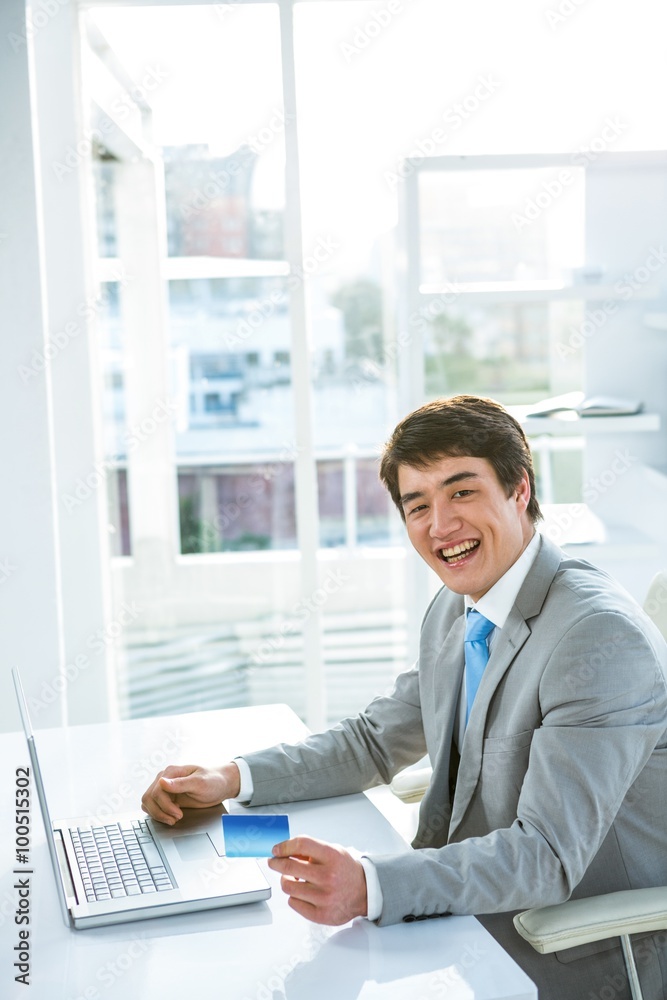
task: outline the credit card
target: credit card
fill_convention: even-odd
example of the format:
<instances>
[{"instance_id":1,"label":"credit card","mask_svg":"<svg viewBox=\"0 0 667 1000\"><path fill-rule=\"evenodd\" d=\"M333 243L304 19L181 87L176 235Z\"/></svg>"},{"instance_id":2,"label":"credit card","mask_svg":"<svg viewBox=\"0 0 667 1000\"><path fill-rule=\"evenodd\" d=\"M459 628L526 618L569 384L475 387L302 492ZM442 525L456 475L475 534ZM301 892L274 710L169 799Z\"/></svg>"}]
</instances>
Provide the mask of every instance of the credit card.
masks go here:
<instances>
[{"instance_id":1,"label":"credit card","mask_svg":"<svg viewBox=\"0 0 667 1000\"><path fill-rule=\"evenodd\" d=\"M223 814L222 821L226 857L272 857L272 846L290 838L288 816L284 814L234 814Z\"/></svg>"}]
</instances>

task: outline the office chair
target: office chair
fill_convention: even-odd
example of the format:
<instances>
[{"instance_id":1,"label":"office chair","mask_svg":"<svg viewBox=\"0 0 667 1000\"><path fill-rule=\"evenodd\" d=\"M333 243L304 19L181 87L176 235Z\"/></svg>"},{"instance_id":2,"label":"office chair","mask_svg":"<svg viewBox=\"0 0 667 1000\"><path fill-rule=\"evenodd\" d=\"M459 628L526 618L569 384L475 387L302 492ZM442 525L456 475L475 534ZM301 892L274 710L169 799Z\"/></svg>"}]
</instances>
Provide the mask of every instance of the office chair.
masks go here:
<instances>
[{"instance_id":1,"label":"office chair","mask_svg":"<svg viewBox=\"0 0 667 1000\"><path fill-rule=\"evenodd\" d=\"M630 938L632 934L653 932L667 929L667 886L615 892L597 896L567 901L556 905L529 909L514 916L514 924L519 934L540 953L547 953L613 937L620 938L632 999L643 1000ZM650 585L643 608L667 640L667 572L662 571L655 576Z\"/></svg>"},{"instance_id":2,"label":"office chair","mask_svg":"<svg viewBox=\"0 0 667 1000\"><path fill-rule=\"evenodd\" d=\"M389 786L394 795L407 804L412 804L421 801L429 785L432 774L431 766L423 768L403 771L396 775Z\"/></svg>"}]
</instances>

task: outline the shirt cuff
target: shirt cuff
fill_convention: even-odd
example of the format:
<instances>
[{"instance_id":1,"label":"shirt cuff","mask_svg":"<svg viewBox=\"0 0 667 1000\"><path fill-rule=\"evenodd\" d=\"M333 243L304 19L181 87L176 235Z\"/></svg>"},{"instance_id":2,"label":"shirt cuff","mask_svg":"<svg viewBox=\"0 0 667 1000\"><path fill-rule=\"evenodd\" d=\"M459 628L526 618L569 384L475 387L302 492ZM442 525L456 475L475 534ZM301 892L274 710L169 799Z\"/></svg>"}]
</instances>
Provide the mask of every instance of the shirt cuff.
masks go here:
<instances>
[{"instance_id":1,"label":"shirt cuff","mask_svg":"<svg viewBox=\"0 0 667 1000\"><path fill-rule=\"evenodd\" d=\"M254 786L250 768L244 758L238 756L232 760L238 767L240 775L240 789L239 794L231 801L237 801L243 803L250 802L254 791Z\"/></svg>"},{"instance_id":2,"label":"shirt cuff","mask_svg":"<svg viewBox=\"0 0 667 1000\"><path fill-rule=\"evenodd\" d=\"M369 857L362 855L359 859L364 869L366 879L367 895L367 911L366 918L371 921L377 920L381 915L383 903L383 896L378 874L375 865Z\"/></svg>"}]
</instances>

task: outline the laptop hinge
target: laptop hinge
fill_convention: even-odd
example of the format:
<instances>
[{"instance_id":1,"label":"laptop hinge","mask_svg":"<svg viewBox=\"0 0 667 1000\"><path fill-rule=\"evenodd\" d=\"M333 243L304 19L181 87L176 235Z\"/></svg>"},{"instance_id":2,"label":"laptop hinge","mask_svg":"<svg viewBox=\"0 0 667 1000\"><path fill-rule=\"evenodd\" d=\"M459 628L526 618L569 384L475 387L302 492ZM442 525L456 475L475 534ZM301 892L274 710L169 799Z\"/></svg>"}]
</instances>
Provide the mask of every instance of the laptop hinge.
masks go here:
<instances>
[{"instance_id":1,"label":"laptop hinge","mask_svg":"<svg viewBox=\"0 0 667 1000\"><path fill-rule=\"evenodd\" d=\"M54 842L61 875L62 883L65 893L67 905L70 910L78 901L69 865L63 840L62 832L58 829L54 829Z\"/></svg>"}]
</instances>

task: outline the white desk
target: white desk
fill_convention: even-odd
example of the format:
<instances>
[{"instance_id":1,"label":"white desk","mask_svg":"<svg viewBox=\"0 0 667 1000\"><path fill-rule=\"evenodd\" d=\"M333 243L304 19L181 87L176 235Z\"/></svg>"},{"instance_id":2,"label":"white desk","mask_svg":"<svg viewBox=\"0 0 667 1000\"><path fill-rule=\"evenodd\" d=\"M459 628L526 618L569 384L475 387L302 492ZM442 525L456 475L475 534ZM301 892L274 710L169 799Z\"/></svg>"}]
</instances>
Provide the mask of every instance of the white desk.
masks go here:
<instances>
[{"instance_id":1,"label":"white desk","mask_svg":"<svg viewBox=\"0 0 667 1000\"><path fill-rule=\"evenodd\" d=\"M28 997L32 1000L195 1000L460 1000L535 1000L538 992L527 977L473 917L454 917L379 928L360 918L339 929L310 924L289 908L276 874L263 863L273 890L271 899L260 903L82 931L67 930L62 920L33 786L31 969L31 988L14 983L15 912L18 892L14 889L15 832L13 812L15 769L30 763L22 734L3 734L0 743L0 996L10 999ZM37 732L37 742L52 816L58 817L134 810L154 773L169 762L219 763L237 754L284 740L295 741L307 732L296 716L285 706L267 706ZM410 848L365 796L361 794L286 806L293 835L303 833L363 849L389 853Z\"/></svg>"}]
</instances>

